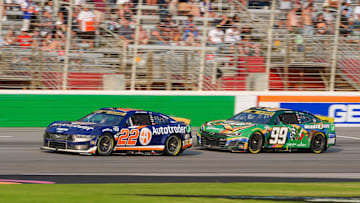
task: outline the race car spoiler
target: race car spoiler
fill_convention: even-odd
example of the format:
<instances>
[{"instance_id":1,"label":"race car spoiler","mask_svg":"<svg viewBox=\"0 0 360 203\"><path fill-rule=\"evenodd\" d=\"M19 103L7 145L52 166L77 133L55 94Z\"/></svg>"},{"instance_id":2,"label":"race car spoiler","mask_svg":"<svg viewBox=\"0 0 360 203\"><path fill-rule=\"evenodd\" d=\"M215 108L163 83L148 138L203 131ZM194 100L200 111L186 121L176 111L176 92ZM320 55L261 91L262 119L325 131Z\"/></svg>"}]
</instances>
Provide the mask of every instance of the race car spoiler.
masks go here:
<instances>
[{"instance_id":1,"label":"race car spoiler","mask_svg":"<svg viewBox=\"0 0 360 203\"><path fill-rule=\"evenodd\" d=\"M173 119L177 121L178 122L182 122L186 124L186 125L190 125L191 120L189 119L178 117L170 117Z\"/></svg>"},{"instance_id":2,"label":"race car spoiler","mask_svg":"<svg viewBox=\"0 0 360 203\"><path fill-rule=\"evenodd\" d=\"M330 123L334 123L334 120L336 119L329 117L318 115L316 115L316 117L323 121L330 122Z\"/></svg>"}]
</instances>

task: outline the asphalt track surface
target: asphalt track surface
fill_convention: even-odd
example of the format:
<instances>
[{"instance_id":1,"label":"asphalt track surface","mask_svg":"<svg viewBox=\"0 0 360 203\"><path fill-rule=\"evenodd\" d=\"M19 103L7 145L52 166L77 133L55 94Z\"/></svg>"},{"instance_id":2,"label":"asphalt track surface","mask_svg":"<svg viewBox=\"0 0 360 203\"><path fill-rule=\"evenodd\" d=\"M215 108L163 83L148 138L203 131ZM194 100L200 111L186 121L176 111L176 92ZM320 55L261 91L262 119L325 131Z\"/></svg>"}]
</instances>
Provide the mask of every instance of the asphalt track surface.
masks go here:
<instances>
[{"instance_id":1,"label":"asphalt track surface","mask_svg":"<svg viewBox=\"0 0 360 203\"><path fill-rule=\"evenodd\" d=\"M114 154L108 157L92 156L85 156L74 154L43 151L40 150L44 128L0 128L0 182L4 180L31 180L52 181L58 183L99 183L172 182L345 182L360 182L360 128L337 128L337 144L324 153L320 154L315 154L308 152L269 152L257 154L227 152L211 150L203 150L197 147L191 148L179 156L173 157L153 155L130 155Z\"/></svg>"}]
</instances>

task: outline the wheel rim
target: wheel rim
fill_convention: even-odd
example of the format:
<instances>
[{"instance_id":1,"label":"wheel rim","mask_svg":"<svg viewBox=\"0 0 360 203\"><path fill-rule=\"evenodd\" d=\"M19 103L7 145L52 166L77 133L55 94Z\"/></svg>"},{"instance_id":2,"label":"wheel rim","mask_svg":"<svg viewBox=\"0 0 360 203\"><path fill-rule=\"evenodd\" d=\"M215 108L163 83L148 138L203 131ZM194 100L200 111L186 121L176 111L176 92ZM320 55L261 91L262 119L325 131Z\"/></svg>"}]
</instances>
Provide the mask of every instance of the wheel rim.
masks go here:
<instances>
[{"instance_id":1,"label":"wheel rim","mask_svg":"<svg viewBox=\"0 0 360 203\"><path fill-rule=\"evenodd\" d=\"M100 141L99 146L100 151L103 152L108 152L110 150L111 144L111 139L107 136L103 137Z\"/></svg>"},{"instance_id":2,"label":"wheel rim","mask_svg":"<svg viewBox=\"0 0 360 203\"><path fill-rule=\"evenodd\" d=\"M261 144L262 140L260 139L262 139L260 135L259 134L255 134L251 139L250 142L250 146L251 150L256 151L260 149L262 142Z\"/></svg>"},{"instance_id":3,"label":"wheel rim","mask_svg":"<svg viewBox=\"0 0 360 203\"><path fill-rule=\"evenodd\" d=\"M168 142L167 148L169 152L174 153L178 151L179 145L179 140L178 138L174 136L175 137L171 137Z\"/></svg>"},{"instance_id":4,"label":"wheel rim","mask_svg":"<svg viewBox=\"0 0 360 203\"><path fill-rule=\"evenodd\" d=\"M319 135L317 135L314 140L313 146L315 151L321 151L322 149L324 144L324 140L323 136Z\"/></svg>"}]
</instances>

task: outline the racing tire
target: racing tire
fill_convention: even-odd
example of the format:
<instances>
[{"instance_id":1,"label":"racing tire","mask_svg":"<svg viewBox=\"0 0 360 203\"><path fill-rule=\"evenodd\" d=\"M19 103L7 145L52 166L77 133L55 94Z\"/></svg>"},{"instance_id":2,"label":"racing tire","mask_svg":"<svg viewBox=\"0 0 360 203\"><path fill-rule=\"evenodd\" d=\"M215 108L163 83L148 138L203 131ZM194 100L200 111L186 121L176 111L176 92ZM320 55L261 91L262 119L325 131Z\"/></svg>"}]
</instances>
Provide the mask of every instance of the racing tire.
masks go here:
<instances>
[{"instance_id":1,"label":"racing tire","mask_svg":"<svg viewBox=\"0 0 360 203\"><path fill-rule=\"evenodd\" d=\"M313 138L311 142L311 148L310 146L311 151L318 154L319 153L323 153L321 152L325 151L326 147L326 140L324 135L320 133L318 134L316 134Z\"/></svg>"},{"instance_id":2,"label":"racing tire","mask_svg":"<svg viewBox=\"0 0 360 203\"><path fill-rule=\"evenodd\" d=\"M168 156L174 156L179 155L182 151L182 141L180 137L176 135L170 135L167 139L165 143L165 145L164 154Z\"/></svg>"},{"instance_id":3,"label":"racing tire","mask_svg":"<svg viewBox=\"0 0 360 203\"><path fill-rule=\"evenodd\" d=\"M263 135L259 132L254 132L250 137L248 143L248 151L253 154L258 153L262 150L264 142Z\"/></svg>"},{"instance_id":4,"label":"racing tire","mask_svg":"<svg viewBox=\"0 0 360 203\"><path fill-rule=\"evenodd\" d=\"M97 155L104 156L108 156L112 153L114 145L114 140L112 135L108 133L106 133L99 137L97 145Z\"/></svg>"}]
</instances>

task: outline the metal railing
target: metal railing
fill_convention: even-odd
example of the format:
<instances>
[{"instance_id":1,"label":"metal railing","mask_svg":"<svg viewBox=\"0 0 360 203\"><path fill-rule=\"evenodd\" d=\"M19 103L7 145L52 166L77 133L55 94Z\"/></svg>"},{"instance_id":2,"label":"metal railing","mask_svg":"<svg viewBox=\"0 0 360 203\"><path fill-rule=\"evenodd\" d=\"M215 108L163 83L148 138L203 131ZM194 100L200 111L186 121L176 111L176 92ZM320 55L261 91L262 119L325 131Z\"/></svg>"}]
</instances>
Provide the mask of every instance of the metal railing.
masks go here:
<instances>
[{"instance_id":1,"label":"metal railing","mask_svg":"<svg viewBox=\"0 0 360 203\"><path fill-rule=\"evenodd\" d=\"M55 0L53 5L48 5L41 1L35 1L36 11L28 22L23 19L24 13L18 9L19 5L0 4L0 15L7 16L6 20L0 21L1 38L2 42L0 52L0 89L49 89L162 90L190 90L213 91L229 90L242 91L252 90L289 91L307 90L314 91L358 91L360 87L360 57L358 29L354 29L350 36L337 38L337 33L343 33L342 29L335 29L324 34L315 33L311 36L305 35L300 31L290 31L286 25L288 11L280 10L277 3L260 9L245 6L242 1L232 0L214 1L204 6L204 1L192 1L187 5L147 5L140 0L138 4L112 4L108 2L98 10L97 4L74 5L74 1L61 1ZM337 15L334 11L334 28L338 28L341 21L335 22ZM90 24L81 24L89 19ZM222 41L216 42L218 36ZM27 40L30 35L31 41Z\"/></svg>"}]
</instances>

